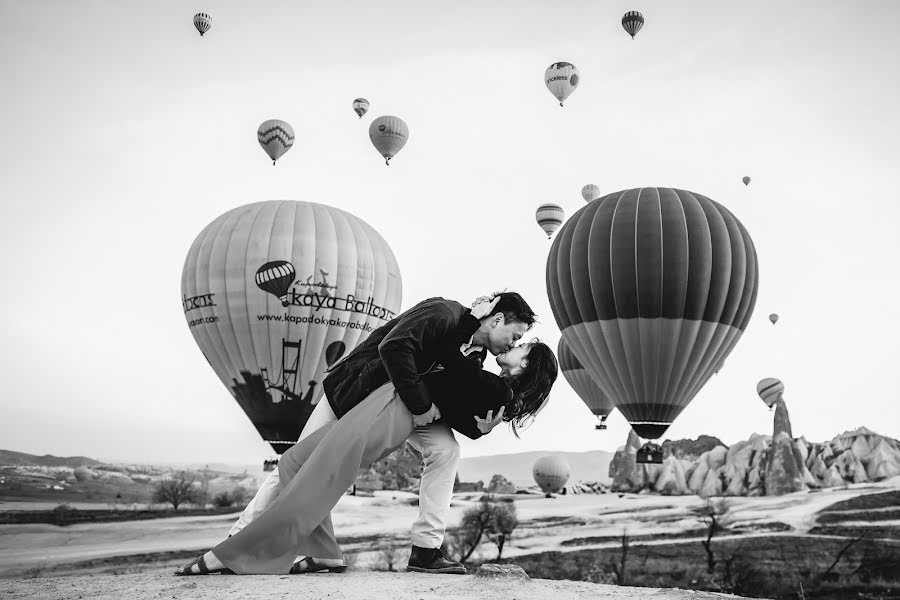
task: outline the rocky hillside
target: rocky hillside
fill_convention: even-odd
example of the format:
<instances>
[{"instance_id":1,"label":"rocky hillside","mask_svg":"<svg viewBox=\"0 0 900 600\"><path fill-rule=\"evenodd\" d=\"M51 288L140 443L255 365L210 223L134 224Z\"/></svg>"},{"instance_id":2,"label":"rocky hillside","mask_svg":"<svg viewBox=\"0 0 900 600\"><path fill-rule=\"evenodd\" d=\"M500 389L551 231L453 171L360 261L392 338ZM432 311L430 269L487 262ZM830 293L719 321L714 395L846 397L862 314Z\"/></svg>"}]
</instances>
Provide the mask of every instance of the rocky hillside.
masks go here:
<instances>
[{"instance_id":1,"label":"rocky hillside","mask_svg":"<svg viewBox=\"0 0 900 600\"><path fill-rule=\"evenodd\" d=\"M825 488L869 481L876 481L900 475L900 441L877 434L864 427L838 435L829 442L811 443L802 437L794 439L787 407L781 399L776 405L772 436L755 434L748 439L728 447L707 436L691 445L683 441L663 444L665 452L663 465L637 465L635 455L642 442L632 430L624 448L617 452L610 466L613 491L636 492L647 490L670 495L696 494L704 497L724 495L737 496L778 495L815 488ZM687 448L700 448L714 440L719 443L697 455Z\"/></svg>"}]
</instances>

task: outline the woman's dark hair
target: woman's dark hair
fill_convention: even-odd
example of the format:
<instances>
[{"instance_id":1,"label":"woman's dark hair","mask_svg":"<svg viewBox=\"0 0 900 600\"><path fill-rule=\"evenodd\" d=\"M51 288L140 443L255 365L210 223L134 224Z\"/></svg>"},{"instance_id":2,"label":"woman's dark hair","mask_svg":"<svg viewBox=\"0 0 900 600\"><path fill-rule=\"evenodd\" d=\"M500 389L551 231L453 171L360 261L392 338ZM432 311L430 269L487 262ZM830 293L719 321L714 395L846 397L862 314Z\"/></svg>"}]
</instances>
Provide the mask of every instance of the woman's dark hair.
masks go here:
<instances>
[{"instance_id":1,"label":"woman's dark hair","mask_svg":"<svg viewBox=\"0 0 900 600\"><path fill-rule=\"evenodd\" d=\"M528 364L520 373L509 377L507 381L513 391L513 395L504 412L503 420L510 422L513 433L518 437L517 429L531 422L545 403L558 374L558 362L551 348L536 339L529 342Z\"/></svg>"},{"instance_id":2,"label":"woman's dark hair","mask_svg":"<svg viewBox=\"0 0 900 600\"><path fill-rule=\"evenodd\" d=\"M536 322L537 316L521 295L514 292L504 292L499 294L500 299L493 310L493 314L500 312L504 314L504 321L507 323L517 322L526 324L529 328Z\"/></svg>"}]
</instances>

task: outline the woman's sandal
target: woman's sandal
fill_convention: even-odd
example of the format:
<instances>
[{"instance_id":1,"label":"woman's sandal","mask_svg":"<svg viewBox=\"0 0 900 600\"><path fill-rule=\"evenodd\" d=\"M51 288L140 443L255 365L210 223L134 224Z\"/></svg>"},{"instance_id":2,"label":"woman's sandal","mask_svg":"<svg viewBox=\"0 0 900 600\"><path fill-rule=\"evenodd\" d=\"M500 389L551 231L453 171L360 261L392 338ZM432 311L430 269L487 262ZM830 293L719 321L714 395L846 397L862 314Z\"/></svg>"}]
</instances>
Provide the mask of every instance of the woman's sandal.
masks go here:
<instances>
[{"instance_id":1,"label":"woman's sandal","mask_svg":"<svg viewBox=\"0 0 900 600\"><path fill-rule=\"evenodd\" d=\"M327 566L318 564L312 557L305 557L294 563L290 569L289 574L298 574L313 573L325 571L332 573L343 573L348 569L347 565L333 566Z\"/></svg>"},{"instance_id":2,"label":"woman's sandal","mask_svg":"<svg viewBox=\"0 0 900 600\"><path fill-rule=\"evenodd\" d=\"M203 554L199 558L185 566L178 567L175 573L176 576L183 576L202 575L215 574L232 575L236 574L232 570L225 567L214 569L209 569L206 564L204 556ZM192 570L192 569L196 565L198 568L197 572Z\"/></svg>"}]
</instances>

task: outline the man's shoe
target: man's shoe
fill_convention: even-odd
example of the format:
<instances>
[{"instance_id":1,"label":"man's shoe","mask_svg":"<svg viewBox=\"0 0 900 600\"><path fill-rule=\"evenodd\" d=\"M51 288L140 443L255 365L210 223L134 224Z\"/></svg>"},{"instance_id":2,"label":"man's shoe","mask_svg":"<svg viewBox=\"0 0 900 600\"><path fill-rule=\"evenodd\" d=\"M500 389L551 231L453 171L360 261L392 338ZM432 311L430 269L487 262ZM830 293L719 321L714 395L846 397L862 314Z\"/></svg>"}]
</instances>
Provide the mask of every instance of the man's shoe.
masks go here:
<instances>
[{"instance_id":1,"label":"man's shoe","mask_svg":"<svg viewBox=\"0 0 900 600\"><path fill-rule=\"evenodd\" d=\"M423 548L413 545L409 560L407 567L408 571L445 574L466 574L466 568L460 563L451 561L444 557L440 549Z\"/></svg>"}]
</instances>

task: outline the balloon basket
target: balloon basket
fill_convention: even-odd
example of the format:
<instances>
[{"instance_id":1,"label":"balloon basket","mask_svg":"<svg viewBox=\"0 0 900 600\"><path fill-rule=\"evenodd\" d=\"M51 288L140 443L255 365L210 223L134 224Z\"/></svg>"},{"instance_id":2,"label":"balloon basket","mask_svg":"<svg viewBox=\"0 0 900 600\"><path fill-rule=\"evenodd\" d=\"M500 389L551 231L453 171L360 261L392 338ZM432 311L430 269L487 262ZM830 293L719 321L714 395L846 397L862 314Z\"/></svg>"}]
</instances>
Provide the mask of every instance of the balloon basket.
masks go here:
<instances>
[{"instance_id":1,"label":"balloon basket","mask_svg":"<svg viewBox=\"0 0 900 600\"><path fill-rule=\"evenodd\" d=\"M278 459L264 460L263 467L264 472L269 472L274 471L278 464Z\"/></svg>"},{"instance_id":2,"label":"balloon basket","mask_svg":"<svg viewBox=\"0 0 900 600\"><path fill-rule=\"evenodd\" d=\"M606 424L602 423L595 425L595 430L607 430L608 428Z\"/></svg>"},{"instance_id":3,"label":"balloon basket","mask_svg":"<svg viewBox=\"0 0 900 600\"><path fill-rule=\"evenodd\" d=\"M638 450L636 454L636 463L641 464L662 464L663 460L663 450L661 446L651 442L647 442L640 448Z\"/></svg>"}]
</instances>

